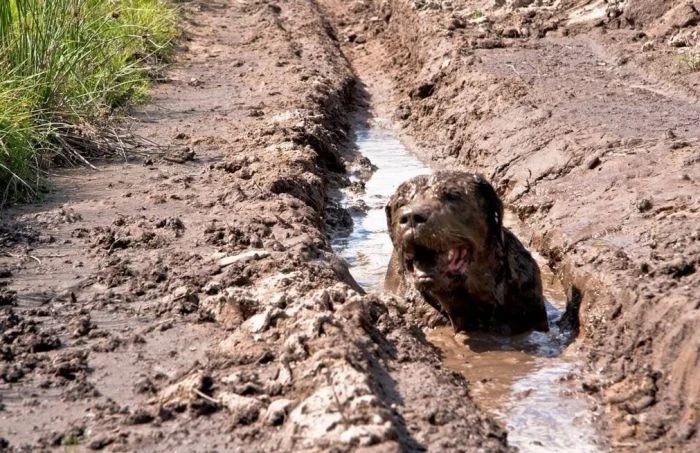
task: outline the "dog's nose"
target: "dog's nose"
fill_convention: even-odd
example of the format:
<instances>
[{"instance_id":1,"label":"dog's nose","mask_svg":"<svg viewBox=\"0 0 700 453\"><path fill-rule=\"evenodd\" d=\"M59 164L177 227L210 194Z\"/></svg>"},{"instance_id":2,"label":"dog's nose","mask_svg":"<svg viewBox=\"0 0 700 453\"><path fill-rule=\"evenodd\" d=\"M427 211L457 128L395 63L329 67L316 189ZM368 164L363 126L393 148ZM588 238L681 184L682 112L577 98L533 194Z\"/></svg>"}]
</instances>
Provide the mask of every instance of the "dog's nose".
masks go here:
<instances>
[{"instance_id":1,"label":"dog's nose","mask_svg":"<svg viewBox=\"0 0 700 453\"><path fill-rule=\"evenodd\" d=\"M418 207L420 208L414 208L403 213L399 220L401 225L415 227L426 222L431 214L427 209Z\"/></svg>"}]
</instances>

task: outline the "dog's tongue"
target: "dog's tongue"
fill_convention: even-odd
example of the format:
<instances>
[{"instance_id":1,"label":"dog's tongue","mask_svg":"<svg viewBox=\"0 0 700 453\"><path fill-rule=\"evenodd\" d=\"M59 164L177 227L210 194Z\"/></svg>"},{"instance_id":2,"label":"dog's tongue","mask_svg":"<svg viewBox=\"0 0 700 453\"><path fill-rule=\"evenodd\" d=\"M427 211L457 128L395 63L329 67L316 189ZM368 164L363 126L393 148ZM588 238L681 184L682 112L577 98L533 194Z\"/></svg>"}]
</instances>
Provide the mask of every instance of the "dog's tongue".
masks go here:
<instances>
[{"instance_id":1,"label":"dog's tongue","mask_svg":"<svg viewBox=\"0 0 700 453\"><path fill-rule=\"evenodd\" d=\"M464 274L467 270L469 259L469 252L468 248L464 247L460 247L451 249L448 253L447 271L453 273L460 274Z\"/></svg>"}]
</instances>

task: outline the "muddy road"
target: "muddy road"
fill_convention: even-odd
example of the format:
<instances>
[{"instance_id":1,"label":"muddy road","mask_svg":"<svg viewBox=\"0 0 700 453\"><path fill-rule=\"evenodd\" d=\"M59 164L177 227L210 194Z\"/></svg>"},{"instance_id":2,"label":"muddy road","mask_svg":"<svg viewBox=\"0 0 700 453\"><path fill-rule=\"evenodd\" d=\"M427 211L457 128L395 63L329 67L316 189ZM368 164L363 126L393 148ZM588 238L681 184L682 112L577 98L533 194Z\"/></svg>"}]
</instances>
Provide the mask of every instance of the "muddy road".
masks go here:
<instances>
[{"instance_id":1,"label":"muddy road","mask_svg":"<svg viewBox=\"0 0 700 453\"><path fill-rule=\"evenodd\" d=\"M378 119L429 168L466 168L489 176L518 219L520 237L553 271L551 279L579 309L578 337L562 353L576 365L562 376L573 400L581 401L595 433L592 450L646 449L688 451L699 450L700 340L699 294L700 72L697 68L700 5L691 1L381 1L293 0L275 1L183 1L184 35L166 82L153 87L152 103L133 112L129 129L146 140L136 155L96 163L100 171L64 168L53 177L54 189L40 203L4 209L0 229L0 451L30 451L75 448L118 451L344 451L509 451L518 435L506 432L504 419L478 396L489 386L459 368L451 336L424 329L409 305L356 276L330 245L352 233L352 217L370 208L359 205L348 211L338 195L342 189L361 196L374 170L354 140ZM551 447L545 435L517 444L524 452Z\"/></svg>"}]
</instances>

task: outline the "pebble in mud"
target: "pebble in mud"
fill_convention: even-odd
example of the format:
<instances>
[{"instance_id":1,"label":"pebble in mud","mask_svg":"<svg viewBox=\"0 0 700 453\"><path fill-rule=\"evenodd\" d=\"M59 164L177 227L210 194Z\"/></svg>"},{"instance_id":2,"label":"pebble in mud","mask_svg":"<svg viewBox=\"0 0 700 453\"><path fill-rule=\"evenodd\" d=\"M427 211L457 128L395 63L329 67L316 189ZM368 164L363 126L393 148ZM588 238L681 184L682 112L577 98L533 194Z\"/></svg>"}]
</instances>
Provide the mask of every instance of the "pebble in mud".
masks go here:
<instances>
[{"instance_id":1,"label":"pebble in mud","mask_svg":"<svg viewBox=\"0 0 700 453\"><path fill-rule=\"evenodd\" d=\"M256 398L238 395L234 393L225 392L218 396L222 404L229 412L229 419L233 426L240 424L247 425L251 424L257 421L260 413L264 405L261 401Z\"/></svg>"},{"instance_id":2,"label":"pebble in mud","mask_svg":"<svg viewBox=\"0 0 700 453\"><path fill-rule=\"evenodd\" d=\"M651 199L649 198L641 198L635 202L635 206L638 211L642 213L646 212L652 209L653 207L653 203Z\"/></svg>"},{"instance_id":3,"label":"pebble in mud","mask_svg":"<svg viewBox=\"0 0 700 453\"><path fill-rule=\"evenodd\" d=\"M596 168L601 164L601 160L599 156L594 156L594 157L588 160L586 164L586 167L590 170L592 170Z\"/></svg>"},{"instance_id":4,"label":"pebble in mud","mask_svg":"<svg viewBox=\"0 0 700 453\"><path fill-rule=\"evenodd\" d=\"M90 315L84 315L74 319L68 326L68 330L70 331L73 338L78 338L86 335L92 331L95 327L91 320Z\"/></svg>"},{"instance_id":5,"label":"pebble in mud","mask_svg":"<svg viewBox=\"0 0 700 453\"><path fill-rule=\"evenodd\" d=\"M265 417L265 422L272 426L277 426L282 424L286 419L288 415L290 409L294 404L293 400L285 399L274 400L268 407Z\"/></svg>"}]
</instances>

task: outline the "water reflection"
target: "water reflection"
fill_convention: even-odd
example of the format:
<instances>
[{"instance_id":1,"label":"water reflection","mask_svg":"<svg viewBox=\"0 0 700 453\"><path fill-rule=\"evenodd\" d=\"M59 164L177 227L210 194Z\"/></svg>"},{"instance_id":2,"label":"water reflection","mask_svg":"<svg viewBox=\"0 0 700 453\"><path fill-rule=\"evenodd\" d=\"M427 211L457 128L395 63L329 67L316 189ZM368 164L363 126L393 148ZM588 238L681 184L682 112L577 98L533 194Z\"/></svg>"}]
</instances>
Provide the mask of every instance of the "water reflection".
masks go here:
<instances>
[{"instance_id":1,"label":"water reflection","mask_svg":"<svg viewBox=\"0 0 700 453\"><path fill-rule=\"evenodd\" d=\"M346 190L343 202L345 208L356 206L360 197L369 208L365 214L357 212L353 215L354 229L349 236L336 238L332 243L334 250L351 265L352 274L361 286L368 290L379 290L383 284L383 280L392 250L392 245L388 235L384 210L385 205L400 183L414 176L429 173L429 169L412 156L390 131L380 128L371 128L356 131L356 142L359 152L370 159L377 168L372 176L365 184L365 193L355 194Z\"/></svg>"}]
</instances>

